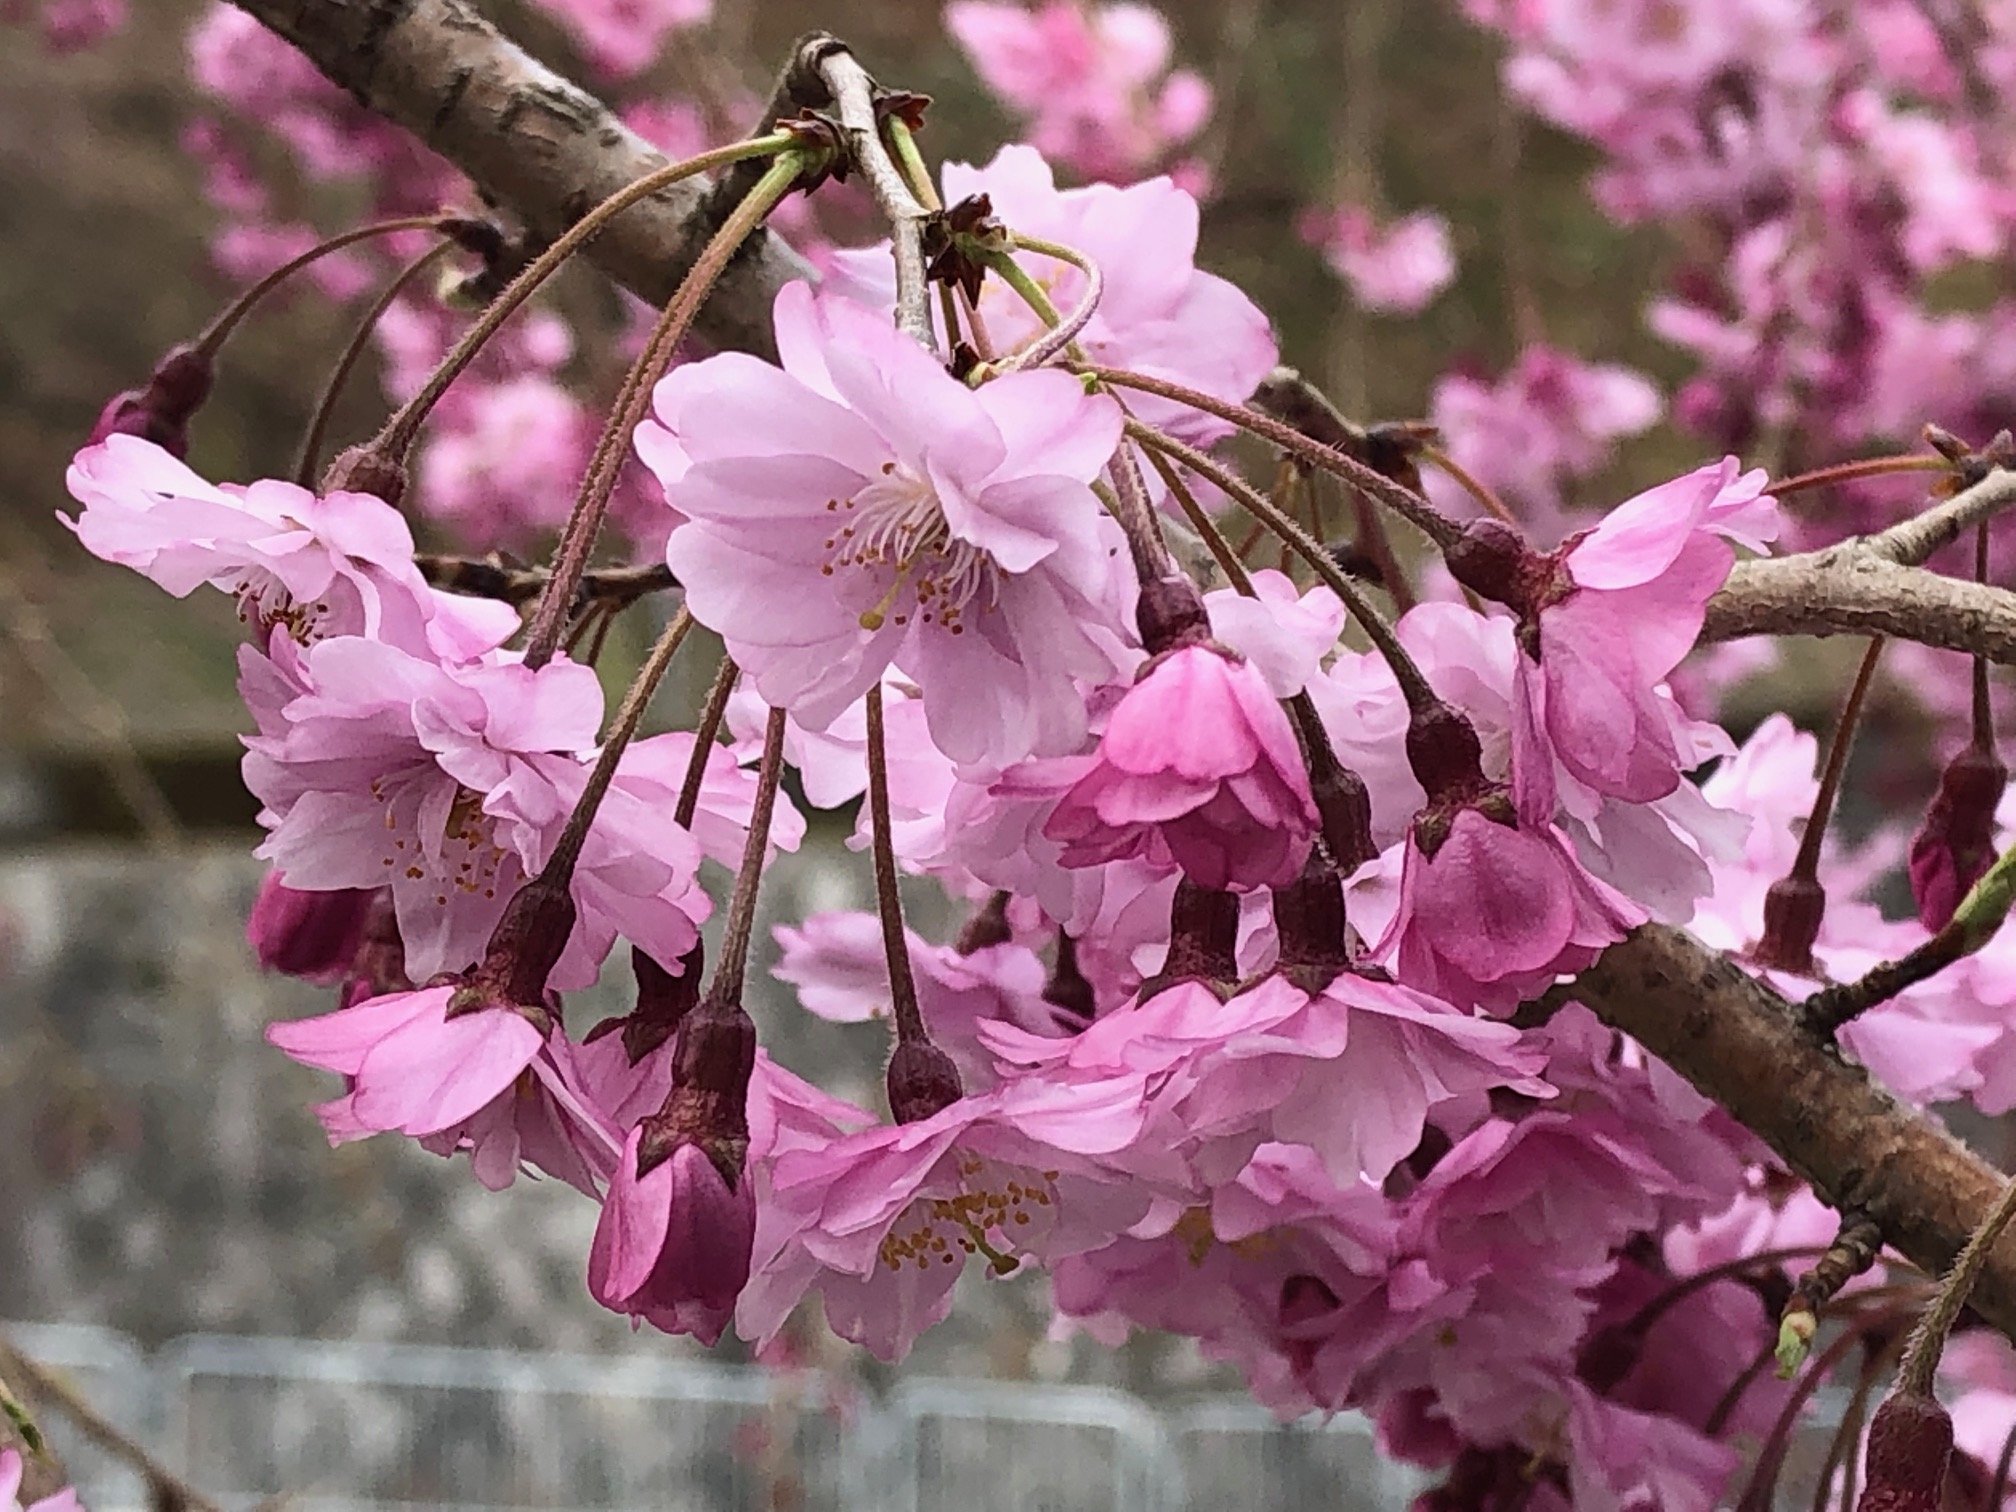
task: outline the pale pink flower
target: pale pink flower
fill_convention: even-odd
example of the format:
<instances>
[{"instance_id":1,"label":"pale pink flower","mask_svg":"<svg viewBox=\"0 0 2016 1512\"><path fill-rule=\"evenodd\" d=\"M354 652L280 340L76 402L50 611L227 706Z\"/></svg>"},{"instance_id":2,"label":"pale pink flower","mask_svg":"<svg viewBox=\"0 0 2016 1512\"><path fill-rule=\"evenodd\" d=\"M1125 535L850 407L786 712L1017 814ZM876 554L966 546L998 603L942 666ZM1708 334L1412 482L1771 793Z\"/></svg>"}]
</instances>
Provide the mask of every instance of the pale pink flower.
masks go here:
<instances>
[{"instance_id":1,"label":"pale pink flower","mask_svg":"<svg viewBox=\"0 0 2016 1512\"><path fill-rule=\"evenodd\" d=\"M953 1285L969 1256L982 1255L995 1275L1013 1274L1026 1260L1041 1264L1105 1244L1143 1216L1150 1198L1140 1184L1101 1163L1140 1134L1143 1114L1138 1084L1096 1101L1070 1088L1014 1083L979 1096L964 1097L923 1121L872 1129L780 1155L771 1170L772 1193L759 1207L754 1267L737 1312L738 1331L761 1345L774 1337L798 1301L811 1290L821 1291L833 1330L886 1360L900 1359L921 1332L947 1315Z\"/></svg>"},{"instance_id":2,"label":"pale pink flower","mask_svg":"<svg viewBox=\"0 0 2016 1512\"><path fill-rule=\"evenodd\" d=\"M591 670L559 658L536 672L507 657L450 668L373 641L345 637L311 646L301 659L308 690L281 707L275 727L247 739L244 779L266 808L270 834L258 853L275 863L292 887L311 891L391 885L411 976L418 981L474 963L519 884L545 864L583 787L602 709L601 687ZM579 922L550 984L561 990L590 982L619 931L666 964L683 956L712 905L694 882L700 855L692 836L672 825L657 793L643 797L614 785L597 812L572 881Z\"/></svg>"},{"instance_id":3,"label":"pale pink flower","mask_svg":"<svg viewBox=\"0 0 2016 1512\"><path fill-rule=\"evenodd\" d=\"M1107 520L1087 486L1113 454L1121 419L1117 406L1060 372L1012 373L971 391L872 310L788 284L775 304L783 370L734 353L678 368L657 387L655 414L683 445L692 465L665 491L688 520L672 532L667 556L696 619L717 631L767 701L820 729L875 683L893 661L920 686L934 744L956 759L1006 762L1036 751L1070 750L1082 736L1085 712L1075 679L1101 683L1117 670L1123 642Z\"/></svg>"},{"instance_id":4,"label":"pale pink flower","mask_svg":"<svg viewBox=\"0 0 2016 1512\"><path fill-rule=\"evenodd\" d=\"M947 162L940 177L947 204L984 193L998 218L1012 230L1060 243L1084 253L1102 270L1103 297L1079 340L1091 361L1158 376L1232 402L1244 401L1278 360L1276 344L1266 315L1236 285L1196 267L1200 211L1194 198L1166 177L1119 188L1107 183L1060 191L1040 151L1011 143L983 167ZM979 311L998 350L1008 350L1041 334L1042 320L998 278L989 278L980 290ZM1208 415L1150 394L1127 393L1129 411L1159 429L1201 446L1230 433L1232 427ZM885 245L836 257L839 287L879 309L893 307L893 265ZM1073 308L1084 295L1084 275L1067 263L1025 252L1017 260L1060 311Z\"/></svg>"},{"instance_id":5,"label":"pale pink flower","mask_svg":"<svg viewBox=\"0 0 2016 1512\"><path fill-rule=\"evenodd\" d=\"M1041 997L1047 974L1043 962L1028 946L1010 941L968 952L933 944L905 930L920 1012L935 1044L953 1058L969 1091L983 1089L994 1081L992 1062L981 1048L980 1031L983 1025L1009 1023L1040 1036L1059 1036L1081 1026L1072 1015ZM783 952L773 977L796 987L800 1004L809 1012L837 1023L890 1018L890 991L880 920L872 912L813 913L800 927L778 926L774 934Z\"/></svg>"},{"instance_id":6,"label":"pale pink flower","mask_svg":"<svg viewBox=\"0 0 2016 1512\"><path fill-rule=\"evenodd\" d=\"M59 515L94 555L133 568L179 598L206 583L233 594L259 642L278 626L303 645L331 636L368 636L411 652L464 660L488 651L516 629L517 615L503 604L454 599L427 586L414 565L412 533L397 510L370 494L338 492L323 497L291 483L264 479L248 486L212 485L163 449L134 436L113 435L77 454L66 477L71 494L85 507L75 519Z\"/></svg>"},{"instance_id":7,"label":"pale pink flower","mask_svg":"<svg viewBox=\"0 0 2016 1512\"><path fill-rule=\"evenodd\" d=\"M44 45L53 53L61 54L84 50L122 29L129 14L128 0L8 0L0 5L0 24L26 24L32 19L39 25ZM50 1507L57 1498L51 1498L37 1506Z\"/></svg>"},{"instance_id":8,"label":"pale pink flower","mask_svg":"<svg viewBox=\"0 0 2016 1512\"><path fill-rule=\"evenodd\" d=\"M1284 885L1300 873L1319 821L1295 732L1260 673L1224 649L1199 641L1154 658L1112 711L1096 750L1043 826L1046 837L1063 843L1062 865L1089 866L1136 856L1173 859L1196 884L1216 891Z\"/></svg>"},{"instance_id":9,"label":"pale pink flower","mask_svg":"<svg viewBox=\"0 0 2016 1512\"><path fill-rule=\"evenodd\" d=\"M1345 625L1345 609L1332 590L1319 584L1303 592L1285 574L1270 568L1252 572L1253 596L1230 589L1213 590L1204 595L1212 636L1243 656L1264 678L1274 698L1285 700L1303 691L1320 676L1323 660L1336 650Z\"/></svg>"},{"instance_id":10,"label":"pale pink flower","mask_svg":"<svg viewBox=\"0 0 2016 1512\"><path fill-rule=\"evenodd\" d=\"M430 424L415 472L414 496L429 516L446 522L461 539L480 546L539 539L566 520L599 429L599 420L551 376L531 372L498 383L480 383Z\"/></svg>"},{"instance_id":11,"label":"pale pink flower","mask_svg":"<svg viewBox=\"0 0 2016 1512\"><path fill-rule=\"evenodd\" d=\"M1434 211L1418 211L1380 226L1363 206L1345 206L1328 215L1313 216L1303 224L1303 237L1319 247L1332 270L1347 284L1360 307L1377 314L1406 315L1420 312L1453 280L1457 268L1446 219Z\"/></svg>"},{"instance_id":12,"label":"pale pink flower","mask_svg":"<svg viewBox=\"0 0 2016 1512\"><path fill-rule=\"evenodd\" d=\"M1030 117L1030 139L1040 151L1092 178L1129 178L1196 134L1208 118L1212 103L1210 87L1195 74L1181 70L1165 74L1172 47L1168 24L1159 12L1144 4L1042 0L1035 10L1001 0L953 0L945 9L945 26L991 91Z\"/></svg>"}]
</instances>

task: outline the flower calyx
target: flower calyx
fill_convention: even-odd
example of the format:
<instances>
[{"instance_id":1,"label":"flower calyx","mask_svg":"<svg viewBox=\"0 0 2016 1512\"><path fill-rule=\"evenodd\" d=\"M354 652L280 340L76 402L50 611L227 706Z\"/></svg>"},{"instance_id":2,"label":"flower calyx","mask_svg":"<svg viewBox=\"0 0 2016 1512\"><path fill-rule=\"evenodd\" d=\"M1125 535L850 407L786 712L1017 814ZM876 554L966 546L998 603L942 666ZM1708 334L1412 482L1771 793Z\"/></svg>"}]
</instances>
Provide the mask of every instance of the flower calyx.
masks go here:
<instances>
[{"instance_id":1,"label":"flower calyx","mask_svg":"<svg viewBox=\"0 0 2016 1512\"><path fill-rule=\"evenodd\" d=\"M707 1156L731 1192L736 1191L744 1173L749 1140L747 1097L755 1062L757 1034L753 1021L741 1005L710 992L678 1027L672 1087L660 1111L641 1120L637 1176L642 1177L671 1158L682 1145L692 1145Z\"/></svg>"},{"instance_id":2,"label":"flower calyx","mask_svg":"<svg viewBox=\"0 0 2016 1512\"><path fill-rule=\"evenodd\" d=\"M1170 946L1163 967L1140 986L1136 1001L1141 1004L1178 985L1193 982L1202 985L1224 999L1230 999L1238 974L1236 952L1241 907L1239 897L1231 892L1205 888L1185 877L1178 882L1171 905Z\"/></svg>"},{"instance_id":3,"label":"flower calyx","mask_svg":"<svg viewBox=\"0 0 2016 1512\"><path fill-rule=\"evenodd\" d=\"M1004 224L994 215L990 196L980 192L930 216L921 229L921 244L926 263L926 281L945 282L959 289L970 302L978 301L989 261L1012 250L1012 240Z\"/></svg>"},{"instance_id":4,"label":"flower calyx","mask_svg":"<svg viewBox=\"0 0 2016 1512\"><path fill-rule=\"evenodd\" d=\"M397 509L403 500L409 481L408 469L402 460L370 441L346 448L335 457L321 479L318 491L324 495L342 492L371 494Z\"/></svg>"},{"instance_id":5,"label":"flower calyx","mask_svg":"<svg viewBox=\"0 0 2016 1512\"><path fill-rule=\"evenodd\" d=\"M445 1008L447 1019L495 1008L511 1008L550 1035L558 1003L546 990L546 981L563 953L576 923L576 908L569 888L536 878L513 895L491 937L481 963L461 981Z\"/></svg>"},{"instance_id":6,"label":"flower calyx","mask_svg":"<svg viewBox=\"0 0 2016 1512\"><path fill-rule=\"evenodd\" d=\"M199 346L179 344L164 355L143 387L125 391L108 401L93 426L87 444L92 446L115 434L131 435L154 443L179 460L185 457L189 446L188 424L213 390L215 378L215 358Z\"/></svg>"},{"instance_id":7,"label":"flower calyx","mask_svg":"<svg viewBox=\"0 0 2016 1512\"><path fill-rule=\"evenodd\" d=\"M904 1038L896 1046L886 1071L885 1086L892 1115L898 1123L920 1122L932 1117L964 1096L963 1082L951 1057L928 1038Z\"/></svg>"}]
</instances>

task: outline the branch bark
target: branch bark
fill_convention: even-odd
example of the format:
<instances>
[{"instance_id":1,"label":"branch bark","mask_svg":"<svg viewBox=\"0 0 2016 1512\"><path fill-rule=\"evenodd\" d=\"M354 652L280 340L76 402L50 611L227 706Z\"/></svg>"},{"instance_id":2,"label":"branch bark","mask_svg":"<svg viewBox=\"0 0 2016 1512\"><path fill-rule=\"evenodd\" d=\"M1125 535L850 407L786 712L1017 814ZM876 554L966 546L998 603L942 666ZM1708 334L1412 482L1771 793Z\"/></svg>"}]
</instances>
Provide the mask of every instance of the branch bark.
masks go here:
<instances>
[{"instance_id":1,"label":"branch bark","mask_svg":"<svg viewBox=\"0 0 2016 1512\"><path fill-rule=\"evenodd\" d=\"M1803 1029L1795 1007L1765 984L1679 928L1647 924L1578 977L1573 993L1609 1025L1635 1038L1762 1139L1836 1210L1858 1209L1878 1225L1890 1245L1932 1275L1942 1274L1994 1203L2006 1179L1928 1117L1905 1106L1863 1070ZM2005 1333L2016 1337L2016 1236L2005 1236L1995 1248L1972 1302L1977 1310Z\"/></svg>"},{"instance_id":2,"label":"branch bark","mask_svg":"<svg viewBox=\"0 0 2016 1512\"><path fill-rule=\"evenodd\" d=\"M2016 592L1938 574L1916 565L1975 525L2016 504L2016 473L1999 470L1949 500L1876 536L1853 538L1822 550L1739 563L1708 607L1700 641L1707 643L1755 635L1885 635L1946 649L1982 654L1999 663L2016 665Z\"/></svg>"},{"instance_id":3,"label":"branch bark","mask_svg":"<svg viewBox=\"0 0 2016 1512\"><path fill-rule=\"evenodd\" d=\"M464 172L483 194L518 216L533 236L554 239L602 199L667 163L668 159L621 123L606 105L536 61L496 31L467 0L236 0L240 7L302 51L326 77L374 111L409 131ZM585 255L610 277L662 308L720 219L704 183L677 184L622 214L592 243ZM760 230L745 246L698 317L695 333L712 346L774 358L770 306L783 283L809 275L809 266L775 234Z\"/></svg>"}]
</instances>

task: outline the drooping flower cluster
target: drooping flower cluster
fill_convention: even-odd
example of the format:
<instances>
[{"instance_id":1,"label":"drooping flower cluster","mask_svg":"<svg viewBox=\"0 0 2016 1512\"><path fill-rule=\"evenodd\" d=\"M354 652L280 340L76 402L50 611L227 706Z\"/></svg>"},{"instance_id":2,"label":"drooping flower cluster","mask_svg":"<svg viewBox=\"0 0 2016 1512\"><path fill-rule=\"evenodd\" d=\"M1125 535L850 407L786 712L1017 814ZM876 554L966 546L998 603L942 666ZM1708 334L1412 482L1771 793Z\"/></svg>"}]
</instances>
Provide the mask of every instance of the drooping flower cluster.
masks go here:
<instances>
[{"instance_id":1,"label":"drooping flower cluster","mask_svg":"<svg viewBox=\"0 0 2016 1512\"><path fill-rule=\"evenodd\" d=\"M1663 408L1648 379L1531 342L1499 383L1449 376L1401 450L1441 446L1464 493L1408 501L1440 549L1421 596L1357 542L1404 611L1388 622L1328 541L1260 572L1234 534L1202 542L1223 587L1193 583L1165 538L1202 478L1224 520L1245 499L1209 456L1279 356L1267 318L1234 284L1197 269L1198 206L1180 175L1059 191L1050 160L1123 179L1168 166L1210 104L1146 6L958 2L947 22L995 93L1029 117L1035 143L942 171L929 308L901 310L888 246L821 253L822 284L787 284L771 311L777 363L730 351L658 367L612 517L651 552L604 598L561 571L592 543L572 528L532 618L433 587L395 505L357 487L209 483L135 420L80 452L69 476L81 544L183 596L208 583L240 604L246 759L273 869L249 928L263 962L340 988L335 1012L268 1028L285 1054L342 1082L316 1113L332 1142L396 1131L500 1187L532 1168L600 1204L584 1279L596 1303L662 1331L769 1344L815 1295L833 1331L892 1361L949 1312L962 1274L1047 1272L1060 1325L1112 1343L1143 1327L1189 1334L1279 1413L1366 1411L1390 1452L1447 1474L1444 1503L1702 1508L1732 1500L1745 1446L1780 1432L1788 1388L1757 1378L1790 1248L1830 1244L1834 1222L1768 1149L1579 999L1572 979L1649 921L1682 924L1796 1001L1926 945L1993 859L2002 771L1984 731L1910 851L1921 919L1890 921L1858 895L1902 850L1819 848L1829 810L1808 739L1774 716L1739 745L1672 690L1740 551L1769 551L1782 522L1762 472L1713 458L1596 516L1571 494ZM1669 309L1660 319L1709 358L1681 417L1742 440L1881 365L1817 317L1875 242L1922 275L1984 250L1954 205L1980 195L1989 142L1937 136L1894 96L1951 84L1896 5L1842 23L1897 44L1855 73L1767 53L1820 23L1735 3L1661 23L1654 7L1495 7L1468 7L1514 42L1507 75L1522 99L1610 152L1598 194L1621 217L1703 213L1729 238L1735 317ZM436 408L411 488L426 511L488 545L561 524L599 427L557 375L579 355L568 327L535 313L499 340ZM806 832L778 782L787 765L809 807L846 811L879 871L876 913L827 913L778 928L779 980L815 1015L893 1031L887 1117L828 1095L772 1060L742 999L765 859ZM1846 1024L1839 1045L1910 1102L2016 1107L2016 954L2000 941ZM442 172L240 21L212 18L197 42L204 82L276 131L310 177L369 171L379 209L441 190ZM608 728L596 663L613 613L671 583L683 597L663 648L704 626L728 651L703 727L635 738L636 699ZM1429 211L1384 228L1348 209L1319 238L1365 308L1421 310L1453 276L1446 225ZM552 4L596 67L631 76L706 5ZM421 393L455 328L440 310L404 302L378 322L394 395ZM1796 214L1774 198L1813 131L1850 186ZM637 984L631 1012L591 1027L568 1013L623 943ZM896 870L972 907L950 941L904 926ZM1819 212L1861 206L1871 162L1905 200L1895 224L1835 232ZM1788 878L1822 895L1795 950L1780 916ZM738 871L718 947L702 858ZM1982 1363L1969 1443L2009 1411ZM674 104L635 116L672 137L697 131ZM229 144L209 134L213 189L233 193ZM1477 484L1517 518L1461 521ZM268 266L307 233L240 250ZM235 186L249 223L268 213L250 181ZM1347 606L1374 649L1343 643Z\"/></svg>"}]
</instances>

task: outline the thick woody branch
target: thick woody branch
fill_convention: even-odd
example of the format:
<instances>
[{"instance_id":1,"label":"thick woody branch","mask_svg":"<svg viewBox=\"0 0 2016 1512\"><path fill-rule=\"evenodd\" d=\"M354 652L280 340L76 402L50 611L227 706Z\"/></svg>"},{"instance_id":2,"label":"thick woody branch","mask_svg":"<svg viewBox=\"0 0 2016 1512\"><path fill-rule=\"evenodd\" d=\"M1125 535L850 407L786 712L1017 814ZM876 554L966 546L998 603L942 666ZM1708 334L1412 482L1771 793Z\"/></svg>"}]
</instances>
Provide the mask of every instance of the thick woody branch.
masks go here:
<instances>
[{"instance_id":1,"label":"thick woody branch","mask_svg":"<svg viewBox=\"0 0 2016 1512\"><path fill-rule=\"evenodd\" d=\"M1998 469L1980 482L1922 514L1874 536L1854 538L1819 551L1738 563L1721 591L1709 603L1701 639L1704 643L1757 635L1879 634L1952 650L1982 654L1999 663L2016 664L2016 595L2005 589L1930 572L1917 565L1974 526L2016 505L2016 474Z\"/></svg>"},{"instance_id":2,"label":"thick woody branch","mask_svg":"<svg viewBox=\"0 0 2016 1512\"><path fill-rule=\"evenodd\" d=\"M1679 928L1647 924L1603 956L1576 984L1575 994L1611 1026L1635 1038L1762 1139L1832 1207L1864 1214L1895 1249L1932 1275L1943 1273L1996 1201L2006 1179L1930 1119L1906 1107L1864 1071L1804 1031L1793 1004ZM1974 1308L2002 1331L2016 1337L2016 1235L2000 1241L1973 1297Z\"/></svg>"},{"instance_id":3,"label":"thick woody branch","mask_svg":"<svg viewBox=\"0 0 2016 1512\"><path fill-rule=\"evenodd\" d=\"M328 78L374 111L409 131L469 176L483 195L517 215L533 236L551 241L609 195L666 164L667 159L619 121L609 107L530 57L496 31L469 0L236 0L240 7L301 50ZM691 181L670 187L621 215L590 246L586 255L605 273L657 307L664 305L718 224L722 209L704 184ZM807 275L807 265L779 238L761 230L746 244L699 316L696 333L714 347L774 356L770 305L783 283Z\"/></svg>"}]
</instances>

